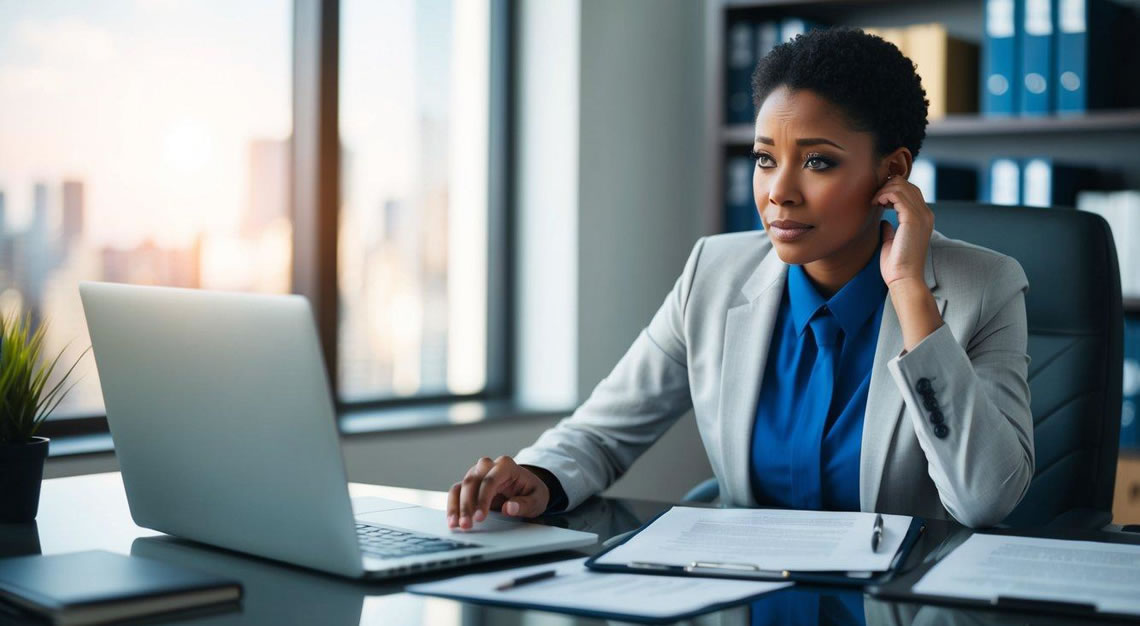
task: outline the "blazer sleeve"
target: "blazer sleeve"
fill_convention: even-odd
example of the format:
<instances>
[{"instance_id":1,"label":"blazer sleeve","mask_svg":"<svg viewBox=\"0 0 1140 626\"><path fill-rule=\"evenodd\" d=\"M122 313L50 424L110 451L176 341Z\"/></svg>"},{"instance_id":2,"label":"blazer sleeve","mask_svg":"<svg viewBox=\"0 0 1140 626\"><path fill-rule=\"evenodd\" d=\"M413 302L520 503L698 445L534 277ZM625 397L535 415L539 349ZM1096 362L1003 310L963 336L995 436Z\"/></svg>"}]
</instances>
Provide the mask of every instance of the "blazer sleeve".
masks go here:
<instances>
[{"instance_id":1,"label":"blazer sleeve","mask_svg":"<svg viewBox=\"0 0 1140 626\"><path fill-rule=\"evenodd\" d=\"M589 397L574 413L543 433L535 443L519 452L515 458L516 463L537 466L548 470L559 480L567 498L567 509L573 508L591 496L604 490L620 477L647 448L653 443L682 415L692 407L688 376L686 336L683 321L704 242L702 238L694 247L682 273L647 327L643 329L611 372L595 388Z\"/></svg>"},{"instance_id":2,"label":"blazer sleeve","mask_svg":"<svg viewBox=\"0 0 1140 626\"><path fill-rule=\"evenodd\" d=\"M1033 423L1030 409L1025 298L1028 282L1020 265L1010 257L1002 257L994 272L979 282L985 283L976 330L966 343L959 343L946 322L913 348L888 361L888 367L901 393L917 439L928 461L928 470L946 510L959 522L970 527L990 526L1001 522L1016 506L1027 491L1034 473ZM937 409L943 416L942 428L931 417Z\"/></svg>"}]
</instances>

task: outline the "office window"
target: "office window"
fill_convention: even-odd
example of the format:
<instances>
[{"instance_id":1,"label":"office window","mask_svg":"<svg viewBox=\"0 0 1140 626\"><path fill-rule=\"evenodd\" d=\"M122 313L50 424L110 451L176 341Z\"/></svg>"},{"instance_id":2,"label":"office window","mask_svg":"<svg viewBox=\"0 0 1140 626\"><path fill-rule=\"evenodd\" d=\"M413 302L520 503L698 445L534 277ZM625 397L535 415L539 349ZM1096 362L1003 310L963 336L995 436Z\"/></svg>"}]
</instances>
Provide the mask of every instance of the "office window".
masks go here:
<instances>
[{"instance_id":1,"label":"office window","mask_svg":"<svg viewBox=\"0 0 1140 626\"><path fill-rule=\"evenodd\" d=\"M81 279L246 291L289 292L292 237L288 208L289 137L291 132L292 3L288 0L99 1L40 0L0 3L0 309L7 313L19 308L48 323L47 353L71 343L71 357L90 344L76 285ZM80 381L54 417L102 415L103 407L93 358L88 355L78 370Z\"/></svg>"},{"instance_id":2,"label":"office window","mask_svg":"<svg viewBox=\"0 0 1140 626\"><path fill-rule=\"evenodd\" d=\"M340 76L341 198L338 251L339 292L338 395L346 403L397 398L479 393L487 387L488 213L491 7L489 0L343 0L340 10Z\"/></svg>"}]
</instances>

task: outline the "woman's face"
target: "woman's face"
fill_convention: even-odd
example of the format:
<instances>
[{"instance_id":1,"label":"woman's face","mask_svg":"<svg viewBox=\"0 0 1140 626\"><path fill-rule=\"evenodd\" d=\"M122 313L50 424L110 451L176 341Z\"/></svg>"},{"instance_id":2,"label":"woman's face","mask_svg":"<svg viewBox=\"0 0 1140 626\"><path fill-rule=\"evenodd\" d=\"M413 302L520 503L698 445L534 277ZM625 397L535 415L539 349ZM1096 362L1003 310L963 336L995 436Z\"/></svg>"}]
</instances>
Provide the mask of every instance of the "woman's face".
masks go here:
<instances>
[{"instance_id":1,"label":"woman's face","mask_svg":"<svg viewBox=\"0 0 1140 626\"><path fill-rule=\"evenodd\" d=\"M804 265L821 260L831 260L838 263L863 262L867 259L845 258L878 243L879 223L885 208L872 206L873 194L885 180L886 172L878 172L879 164L873 153L873 139L870 133L851 130L835 105L810 90L793 91L782 87L773 91L764 102L757 116L753 153L757 158L753 182L754 197L760 216L778 255L785 263Z\"/></svg>"}]
</instances>

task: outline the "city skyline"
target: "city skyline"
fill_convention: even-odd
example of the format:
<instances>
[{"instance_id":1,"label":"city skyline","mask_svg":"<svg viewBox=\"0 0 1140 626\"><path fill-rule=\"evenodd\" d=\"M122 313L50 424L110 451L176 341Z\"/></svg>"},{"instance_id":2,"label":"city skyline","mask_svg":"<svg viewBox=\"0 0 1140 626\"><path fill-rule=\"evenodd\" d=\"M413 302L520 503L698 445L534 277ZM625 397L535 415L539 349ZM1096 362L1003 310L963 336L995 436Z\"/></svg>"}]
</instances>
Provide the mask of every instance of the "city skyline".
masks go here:
<instances>
[{"instance_id":1,"label":"city skyline","mask_svg":"<svg viewBox=\"0 0 1140 626\"><path fill-rule=\"evenodd\" d=\"M6 113L0 117L0 186L8 190L9 219L17 228L30 220L30 181L74 179L87 181L88 204L99 217L88 226L89 237L96 245L137 246L149 237L159 246L185 247L202 231L228 231L243 210L244 146L251 136L283 139L290 134L291 3L283 1L238 3L224 11L213 10L208 3L112 0L98 3L59 2L0 3L0 97Z\"/></svg>"},{"instance_id":2,"label":"city skyline","mask_svg":"<svg viewBox=\"0 0 1140 626\"><path fill-rule=\"evenodd\" d=\"M150 238L133 247L96 246L85 237L84 182L76 180L33 183L33 220L17 231L2 220L7 208L7 190L0 191L0 314L30 313L35 326L47 321L46 355L67 348L66 363L89 345L77 289L80 279L147 285L288 293L292 251L286 194L279 192L287 183L287 168L280 167L280 156L287 153L288 143L254 138L249 145L249 167L254 184L237 232L224 237L203 233L187 248L162 247ZM446 264L447 200L445 179L425 179L419 211L406 210L407 200L385 199L381 212L382 235L375 238L356 238L359 220L345 214L341 235L345 252L361 257L356 276L345 277L359 293L342 304L340 391L350 398L364 398L382 392L404 394L446 392L447 343ZM101 411L101 394L91 355L77 370L81 377L56 417L72 412ZM261 269L244 272L235 270L234 257L247 263L266 250L278 251L253 263ZM423 228L423 222L435 222L432 228Z\"/></svg>"},{"instance_id":3,"label":"city skyline","mask_svg":"<svg viewBox=\"0 0 1140 626\"><path fill-rule=\"evenodd\" d=\"M84 225L88 222L84 180L51 181L39 181L33 184L32 220L21 229L0 221L0 314L27 313L35 326L48 322L43 353L52 355L66 348L65 363L78 356L89 344L77 288L80 279L175 287L229 289L245 291L288 292L291 248L286 199L280 193L276 215L269 216L262 210L256 234L202 232L186 247L163 246L150 237L134 246L99 245L88 238ZM60 414L102 411L97 374L90 356L77 369L77 385L58 409ZM232 263L235 256L253 270L242 272ZM262 181L272 188L286 185L285 179ZM273 197L273 193L251 193L251 197ZM4 208L7 214L7 190L0 190L5 199Z\"/></svg>"},{"instance_id":4,"label":"city skyline","mask_svg":"<svg viewBox=\"0 0 1140 626\"><path fill-rule=\"evenodd\" d=\"M284 294L290 290L293 231L288 212L290 119L291 3L285 0L256 0L225 11L211 10L208 2L116 0L93 4L49 0L28 4L0 4L0 99L6 106L0 121L0 312L23 306L50 320L47 353L71 344L71 355L88 345L77 285L83 279ZM349 0L342 6L341 131L343 165L340 246L341 323L338 392L352 398L479 390L485 382L485 232L470 226L485 221L485 194L468 181L485 177L486 136L466 120L484 118L485 83L485 71L487 3L446 0L373 3ZM93 360L88 355L78 387L59 412L98 413L103 410ZM455 169L454 159L477 154L474 165Z\"/></svg>"}]
</instances>

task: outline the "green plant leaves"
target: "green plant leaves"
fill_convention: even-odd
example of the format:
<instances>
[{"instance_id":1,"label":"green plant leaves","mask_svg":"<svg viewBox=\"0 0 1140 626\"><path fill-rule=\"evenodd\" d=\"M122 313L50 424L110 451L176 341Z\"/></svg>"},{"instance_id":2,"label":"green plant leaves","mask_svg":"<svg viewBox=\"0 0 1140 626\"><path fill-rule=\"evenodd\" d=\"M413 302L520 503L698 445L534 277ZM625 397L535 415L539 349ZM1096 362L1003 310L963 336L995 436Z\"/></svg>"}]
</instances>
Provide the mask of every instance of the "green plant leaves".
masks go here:
<instances>
[{"instance_id":1,"label":"green plant leaves","mask_svg":"<svg viewBox=\"0 0 1140 626\"><path fill-rule=\"evenodd\" d=\"M43 422L59 405L76 383L64 386L89 348L81 353L63 376L51 388L47 386L66 348L44 365L39 364L46 332L46 325L42 324L32 333L30 314L21 319L16 316L0 317L0 444L27 442L33 437Z\"/></svg>"}]
</instances>

